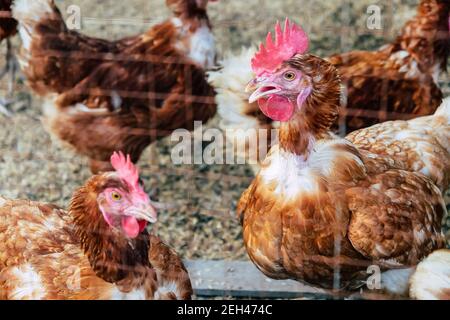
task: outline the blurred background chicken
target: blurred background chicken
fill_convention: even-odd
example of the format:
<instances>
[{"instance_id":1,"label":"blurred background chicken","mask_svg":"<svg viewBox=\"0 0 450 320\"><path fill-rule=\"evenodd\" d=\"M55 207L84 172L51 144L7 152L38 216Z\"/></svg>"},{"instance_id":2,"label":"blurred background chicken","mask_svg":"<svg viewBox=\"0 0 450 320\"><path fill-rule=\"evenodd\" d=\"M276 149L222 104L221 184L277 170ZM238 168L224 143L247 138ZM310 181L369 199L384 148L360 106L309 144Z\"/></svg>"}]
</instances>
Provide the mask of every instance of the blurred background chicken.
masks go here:
<instances>
[{"instance_id":1,"label":"blurred background chicken","mask_svg":"<svg viewBox=\"0 0 450 320\"><path fill-rule=\"evenodd\" d=\"M146 229L147 223L156 223L156 211L140 183L137 168L122 154L115 154L110 158L115 171L91 177L84 186L75 191L69 208L67 212L54 205L23 200L11 200L0 197L0 272L0 300L31 299L99 299L103 300L150 299L190 299L192 292L189 276L179 257L157 237L149 234Z\"/></svg>"},{"instance_id":2,"label":"blurred background chicken","mask_svg":"<svg viewBox=\"0 0 450 320\"><path fill-rule=\"evenodd\" d=\"M432 114L441 103L443 95L438 85L438 75L446 69L450 46L449 16L450 4L449 0L422 0L418 7L416 16L406 23L398 37L392 42L375 51L355 51L331 56L328 60L337 67L344 87L340 115L333 128L337 132L343 134L387 120L408 119L417 116ZM249 146L245 132L234 130L238 128L270 129L276 127L276 123L262 114L255 103L248 103L249 95L242 90L254 75L248 67L254 48L245 49L240 55L234 56L230 54L221 61L222 68L217 71L209 72L209 81L216 89L217 93L218 112L221 118L221 128L229 131L229 141L236 145L237 155L253 164L263 159L266 150L257 150L258 159L252 159L248 151ZM268 135L268 144L272 143L273 135ZM253 167L257 170L257 165Z\"/></svg>"},{"instance_id":3,"label":"blurred background chicken","mask_svg":"<svg viewBox=\"0 0 450 320\"><path fill-rule=\"evenodd\" d=\"M238 220L228 218L235 210L235 203L253 178L247 165L176 165L171 160L171 151L175 143L167 136L154 144L143 153L140 161L141 177L152 192L152 197L166 203L176 203L175 207L161 212L157 232L186 259L231 260L247 261L248 257L242 242L241 229ZM367 30L366 25L366 9L374 4L372 0L353 1L349 0L323 1L293 0L273 1L269 0L224 1L217 5L208 6L208 15L213 26L218 50L238 52L242 46L260 40L276 20L289 15L306 25L310 31L312 51L326 58L336 52L346 52L352 50L373 50L393 39L405 22L414 16L419 0L395 2L384 0L378 0L375 4L382 9L382 30ZM82 185L91 176L86 161L88 157L78 157L51 139L41 124L41 99L37 98L22 106L15 104L9 108L15 113L9 118L0 116L0 180L8 182L0 185L0 193L11 199L28 199L53 203L65 208L75 189ZM163 21L172 15L165 4L165 0L131 0L124 2L113 0L55 0L67 22L71 15L69 8L76 4L81 10L81 32L86 35L108 39L117 39L145 32L150 26ZM443 90L450 90L448 76L440 79ZM444 231L450 241L450 219ZM30 94L28 89L18 87L18 93ZM18 47L20 37L13 37L13 45ZM308 295L307 298L322 298L322 295ZM216 125L216 121L209 121L208 128Z\"/></svg>"},{"instance_id":4,"label":"blurred background chicken","mask_svg":"<svg viewBox=\"0 0 450 320\"><path fill-rule=\"evenodd\" d=\"M68 29L59 11L52 0L16 0L14 4L14 16L19 22L19 30L23 44L20 62L30 87L44 99L44 121L47 129L58 138L73 147L79 153L89 157L92 173L110 169L108 158L113 151L120 150L130 154L133 162L137 161L145 147L157 139L168 135L174 130L180 128L192 129L195 121L205 122L215 114L214 91L206 82L204 70L212 66L215 61L215 46L210 23L206 12L207 0L167 0L168 7L172 10L174 17L153 27L144 34L115 41L110 41L89 37Z\"/></svg>"},{"instance_id":5,"label":"blurred background chicken","mask_svg":"<svg viewBox=\"0 0 450 320\"><path fill-rule=\"evenodd\" d=\"M275 42L269 33L266 43L254 56L251 63L255 77L247 87L252 93L248 102L256 102L263 113L274 121L280 121L279 142L269 152L252 184L242 195L238 208L243 227L244 241L250 258L263 273L275 279L294 279L330 288L351 287L362 273L366 278L368 265L377 265L383 270L382 281L385 290L396 295L408 294L409 277L417 264L435 250L445 247L445 239L441 230L443 217L446 213L443 193L450 185L450 98L446 99L433 115L406 121L389 121L353 132L344 139L333 134L331 128L338 117L341 100L341 84L337 69L328 61L307 53L307 38L302 29L286 21L284 31L277 25Z\"/></svg>"},{"instance_id":6,"label":"blurred background chicken","mask_svg":"<svg viewBox=\"0 0 450 320\"><path fill-rule=\"evenodd\" d=\"M11 8L12 0L0 0L0 44L4 41L6 42L6 54L5 65L0 72L0 80L9 73L10 77L8 87L8 95L9 97L12 93L15 80L16 62L13 55L10 37L16 34L17 30L17 22L11 16ZM6 115L11 115L7 108L8 104L9 104L8 97L0 97L0 112Z\"/></svg>"}]
</instances>

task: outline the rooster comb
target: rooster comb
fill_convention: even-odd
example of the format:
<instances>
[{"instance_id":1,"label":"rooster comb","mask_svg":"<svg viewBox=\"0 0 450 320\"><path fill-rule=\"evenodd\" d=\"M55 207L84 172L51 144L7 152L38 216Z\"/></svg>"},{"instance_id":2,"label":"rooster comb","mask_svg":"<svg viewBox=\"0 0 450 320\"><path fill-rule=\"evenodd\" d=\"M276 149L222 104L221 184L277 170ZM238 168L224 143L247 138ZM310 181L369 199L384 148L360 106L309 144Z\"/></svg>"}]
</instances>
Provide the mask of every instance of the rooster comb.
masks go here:
<instances>
[{"instance_id":1,"label":"rooster comb","mask_svg":"<svg viewBox=\"0 0 450 320\"><path fill-rule=\"evenodd\" d=\"M117 152L114 152L110 160L111 164L118 174L120 178L126 181L130 186L134 188L139 186L139 174L138 170L135 165L131 162L130 155L125 156L121 151Z\"/></svg>"},{"instance_id":2,"label":"rooster comb","mask_svg":"<svg viewBox=\"0 0 450 320\"><path fill-rule=\"evenodd\" d=\"M266 44L261 43L258 51L252 59L252 68L255 74L259 75L265 72L274 72L284 61L288 60L298 53L302 54L307 51L309 44L308 37L302 28L294 23L291 23L286 17L285 24L283 32L279 20L276 24L275 29L275 42L273 42L271 32L269 32L266 38Z\"/></svg>"}]
</instances>

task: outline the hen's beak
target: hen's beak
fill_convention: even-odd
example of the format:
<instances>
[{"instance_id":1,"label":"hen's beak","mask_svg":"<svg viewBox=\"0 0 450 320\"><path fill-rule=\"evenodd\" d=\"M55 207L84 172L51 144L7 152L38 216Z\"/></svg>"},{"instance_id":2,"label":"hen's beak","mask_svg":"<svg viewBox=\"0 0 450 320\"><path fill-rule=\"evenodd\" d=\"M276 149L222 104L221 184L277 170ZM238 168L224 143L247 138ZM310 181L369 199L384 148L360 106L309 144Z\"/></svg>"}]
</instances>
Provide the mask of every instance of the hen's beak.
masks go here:
<instances>
[{"instance_id":1,"label":"hen's beak","mask_svg":"<svg viewBox=\"0 0 450 320\"><path fill-rule=\"evenodd\" d=\"M143 220L148 222L151 223L156 223L157 221L157 213L154 207L150 204L140 204L140 205L129 208L126 212L126 216L127 215L131 216L139 220Z\"/></svg>"},{"instance_id":2,"label":"hen's beak","mask_svg":"<svg viewBox=\"0 0 450 320\"><path fill-rule=\"evenodd\" d=\"M273 94L278 93L282 90L278 86L278 85L272 82L261 80L263 81L258 81L258 79L253 79L253 80L249 82L244 91L248 93L253 92L249 98L249 103L253 103L261 98Z\"/></svg>"}]
</instances>

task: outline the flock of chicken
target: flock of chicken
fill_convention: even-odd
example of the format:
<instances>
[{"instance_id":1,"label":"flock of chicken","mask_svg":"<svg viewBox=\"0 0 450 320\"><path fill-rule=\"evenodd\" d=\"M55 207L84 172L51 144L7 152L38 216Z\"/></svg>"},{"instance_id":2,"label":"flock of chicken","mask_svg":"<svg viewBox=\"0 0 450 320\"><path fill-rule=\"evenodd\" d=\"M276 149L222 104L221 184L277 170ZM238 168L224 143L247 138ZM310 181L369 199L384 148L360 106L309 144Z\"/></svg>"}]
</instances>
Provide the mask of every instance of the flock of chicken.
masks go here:
<instances>
[{"instance_id":1,"label":"flock of chicken","mask_svg":"<svg viewBox=\"0 0 450 320\"><path fill-rule=\"evenodd\" d=\"M0 0L0 11L12 14L0 17L0 41L18 32L22 41L19 63L31 89L44 100L44 125L48 131L89 159L93 176L74 193L67 211L50 204L0 198L0 299L190 299L193 293L188 273L178 255L147 229L147 224L157 222L155 205L146 194L135 164L147 145L179 128L193 129L194 121L209 121L219 109L222 129L278 129L277 142L259 162L255 179L239 200L237 212L243 227L244 242L250 258L263 273L272 278L304 281L326 288L359 289L365 285L368 266L377 265L382 270L381 285L384 292L420 299L450 299L450 256L441 227L446 211L443 194L450 185L450 98L444 99L437 81L440 72L445 70L450 49L450 0L421 0L416 17L408 22L397 40L373 52L355 51L323 59L308 53L308 37L301 27L289 21L275 26L275 39L269 34L258 50L249 48L240 55L226 57L217 71L209 71L216 63L214 39L207 13L208 0L165 0L174 16L142 34L114 41L93 38L69 29L53 0ZM237 130L235 144L247 143ZM336 130L350 134L343 138L335 135Z\"/></svg>"}]
</instances>

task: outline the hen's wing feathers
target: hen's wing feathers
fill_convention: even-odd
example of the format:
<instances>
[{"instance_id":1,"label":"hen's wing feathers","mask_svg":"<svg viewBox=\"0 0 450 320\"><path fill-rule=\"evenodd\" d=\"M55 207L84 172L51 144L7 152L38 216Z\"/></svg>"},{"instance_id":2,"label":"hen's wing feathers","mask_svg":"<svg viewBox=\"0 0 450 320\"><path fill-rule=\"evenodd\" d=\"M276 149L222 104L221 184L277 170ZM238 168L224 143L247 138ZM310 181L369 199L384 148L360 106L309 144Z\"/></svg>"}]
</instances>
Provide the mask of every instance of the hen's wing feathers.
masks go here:
<instances>
[{"instance_id":1,"label":"hen's wing feathers","mask_svg":"<svg viewBox=\"0 0 450 320\"><path fill-rule=\"evenodd\" d=\"M23 59L29 59L24 69L31 85L39 94L57 93L56 108L50 103L45 119L47 128L62 140L75 147L76 151L89 156L94 161L107 161L113 151L119 150L131 154L132 160L137 161L143 149L157 138L166 136L174 130L180 128L192 129L194 120L205 122L215 115L214 91L206 81L204 71L191 63L177 51L173 42L177 39L175 26L169 20L152 28L147 33L113 42L88 37L73 31L67 31L57 11L35 25L31 51ZM80 127L85 129L80 135Z\"/></svg>"},{"instance_id":2,"label":"hen's wing feathers","mask_svg":"<svg viewBox=\"0 0 450 320\"><path fill-rule=\"evenodd\" d=\"M65 212L61 209L53 205L37 203L23 200L10 200L0 197L0 253L0 269L12 263L19 263L26 260L35 254L48 254L63 251L66 243L74 243L73 233L71 233L70 224Z\"/></svg>"},{"instance_id":3,"label":"hen's wing feathers","mask_svg":"<svg viewBox=\"0 0 450 320\"><path fill-rule=\"evenodd\" d=\"M119 50L119 43L106 41L101 39L85 36L75 31L68 30L62 17L57 7L51 2L52 11L43 13L41 19L35 24L30 23L29 25L25 22L21 26L23 29L32 28L30 37L32 37L29 44L25 43L22 49L20 60L28 82L35 91L40 94L45 94L49 92L60 93L71 88L84 78L101 63L107 53L117 53ZM15 14L25 21L28 18L20 16L28 14L26 11L22 12L16 9Z\"/></svg>"},{"instance_id":4,"label":"hen's wing feathers","mask_svg":"<svg viewBox=\"0 0 450 320\"><path fill-rule=\"evenodd\" d=\"M435 116L418 118L407 122L403 121L387 122L356 131L347 136L346 139L352 142L359 150L368 151L373 154L372 158L377 158L377 156L386 157L391 159L392 167L406 170L414 172L419 172L429 177L444 192L450 183L450 150L448 146L450 139L450 122L446 122L444 118L441 119Z\"/></svg>"},{"instance_id":5,"label":"hen's wing feathers","mask_svg":"<svg viewBox=\"0 0 450 320\"><path fill-rule=\"evenodd\" d=\"M53 299L63 297L68 289L68 283L76 280L77 270L80 260L83 255L76 240L71 228L71 222L66 212L54 205L38 203L24 200L11 200L0 197L0 299ZM89 265L86 259L85 264Z\"/></svg>"},{"instance_id":6,"label":"hen's wing feathers","mask_svg":"<svg viewBox=\"0 0 450 320\"><path fill-rule=\"evenodd\" d=\"M385 51L369 52L354 51L340 55L331 56L328 60L337 67L342 81L346 88L348 97L346 105L348 112L346 116L346 133L362 128L367 127L386 120L394 120L403 117L407 118L432 114L442 101L443 96L441 91L434 81L432 76L424 73L420 79L410 78L406 72L399 72L399 66L396 66L394 61L389 61L389 55Z\"/></svg>"},{"instance_id":7,"label":"hen's wing feathers","mask_svg":"<svg viewBox=\"0 0 450 320\"><path fill-rule=\"evenodd\" d=\"M85 154L94 159L107 160L113 151L118 150L131 154L133 161L137 161L141 151L150 143L156 139L166 136L177 129L184 128L190 130L194 128L194 121L200 121L205 122L215 115L216 107L213 97L214 92L204 79L204 73L199 69L189 65L191 79L186 79L183 74L163 74L160 69L154 76L143 77L142 68L137 65L120 66L115 62L101 64L93 73L74 88L60 96L58 104L67 106L64 111L47 121L47 126L63 140L72 143L78 152ZM88 135L79 135L79 127L84 127ZM196 84L190 88L185 87L186 81ZM134 82L130 81L130 73L137 75ZM157 100L152 94L159 90ZM79 105L73 109L73 105ZM115 63L115 67L110 66Z\"/></svg>"},{"instance_id":8,"label":"hen's wing feathers","mask_svg":"<svg viewBox=\"0 0 450 320\"><path fill-rule=\"evenodd\" d=\"M446 99L434 115L406 121L387 122L354 132L346 137L359 149L369 175L355 187L347 191L352 218L349 231L349 236L354 246L369 258L390 260L403 264L415 264L432 251L443 246L443 240L440 228L445 209L442 193L449 186L450 158L450 117L448 113L450 109L450 100Z\"/></svg>"},{"instance_id":9,"label":"hen's wing feathers","mask_svg":"<svg viewBox=\"0 0 450 320\"><path fill-rule=\"evenodd\" d=\"M389 170L381 174L371 176L360 182L358 186L347 190L348 204L351 214L351 220L349 226L348 237L355 248L367 258L392 263L393 266L414 265L434 250L444 245L444 237L440 230L441 222L445 211L445 207L440 190L436 187L432 181L423 175L401 170Z\"/></svg>"}]
</instances>

